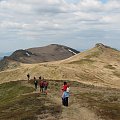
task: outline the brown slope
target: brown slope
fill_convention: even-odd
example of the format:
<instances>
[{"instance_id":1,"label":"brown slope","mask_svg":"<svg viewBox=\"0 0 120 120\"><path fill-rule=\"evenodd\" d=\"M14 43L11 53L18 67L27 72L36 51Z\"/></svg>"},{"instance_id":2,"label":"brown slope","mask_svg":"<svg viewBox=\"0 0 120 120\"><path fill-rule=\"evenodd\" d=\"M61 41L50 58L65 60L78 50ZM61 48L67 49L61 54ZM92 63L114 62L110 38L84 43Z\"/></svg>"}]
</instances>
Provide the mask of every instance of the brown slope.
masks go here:
<instances>
[{"instance_id":1,"label":"brown slope","mask_svg":"<svg viewBox=\"0 0 120 120\"><path fill-rule=\"evenodd\" d=\"M12 71L8 71L0 73L0 79L4 77L3 81L11 80L22 79L26 79L26 74L29 72L31 74L31 78L35 77L33 76L39 77L40 75L47 79L63 79L74 80L82 82L87 84L91 84L99 86L106 86L111 87L120 88L120 51L118 51L114 49L101 44L97 44L94 48L91 49L76 55L65 60L53 62L36 64L24 64L18 69Z\"/></svg>"},{"instance_id":2,"label":"brown slope","mask_svg":"<svg viewBox=\"0 0 120 120\"><path fill-rule=\"evenodd\" d=\"M108 46L104 45L100 43L96 44L94 48L91 49L84 52L82 52L65 60L61 61L64 63L64 62L67 63L74 61L76 61L76 62L82 59L90 59L95 60L95 59L100 61L100 60L104 62L110 62L108 61L113 62L111 61L119 62L120 60L120 51L117 50Z\"/></svg>"},{"instance_id":3,"label":"brown slope","mask_svg":"<svg viewBox=\"0 0 120 120\"><path fill-rule=\"evenodd\" d=\"M97 85L101 85L103 84L107 86L118 86L116 87L120 88L120 51L117 50L113 48L106 46L102 44L95 44L97 45L93 48L84 52L78 54L65 60L61 61L61 64L65 67L70 70L73 70L74 74L71 76L75 76L73 78L77 79L86 83L96 84Z\"/></svg>"},{"instance_id":4,"label":"brown slope","mask_svg":"<svg viewBox=\"0 0 120 120\"><path fill-rule=\"evenodd\" d=\"M42 47L32 48L24 50L19 50L14 52L10 57L10 58L19 62L26 63L39 63L44 62L55 61L65 59L74 55L75 52L75 54L79 53L78 51L68 47L62 45L52 44L44 47ZM74 52L71 52L72 51Z\"/></svg>"},{"instance_id":5,"label":"brown slope","mask_svg":"<svg viewBox=\"0 0 120 120\"><path fill-rule=\"evenodd\" d=\"M3 71L7 69L14 69L20 66L20 63L14 60L9 59L9 57L3 57L5 58L1 59L0 64L0 71Z\"/></svg>"}]
</instances>

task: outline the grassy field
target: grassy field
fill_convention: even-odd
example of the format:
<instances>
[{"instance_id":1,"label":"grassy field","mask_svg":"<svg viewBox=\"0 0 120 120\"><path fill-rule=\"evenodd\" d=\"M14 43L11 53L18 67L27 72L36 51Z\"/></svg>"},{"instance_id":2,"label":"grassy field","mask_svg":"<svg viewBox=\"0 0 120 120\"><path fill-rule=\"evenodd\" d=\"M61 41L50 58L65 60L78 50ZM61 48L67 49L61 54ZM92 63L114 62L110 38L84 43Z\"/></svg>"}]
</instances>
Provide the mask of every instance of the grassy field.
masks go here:
<instances>
[{"instance_id":1,"label":"grassy field","mask_svg":"<svg viewBox=\"0 0 120 120\"><path fill-rule=\"evenodd\" d=\"M74 95L76 99L75 100L75 101L80 102L81 102L81 106L86 107L92 110L99 116L100 116L100 118L107 120L120 120L120 90L107 88L97 87L92 86L88 85L88 86L81 85L76 83L76 85L74 87ZM81 86L80 88L78 87ZM78 88L80 89L75 89Z\"/></svg>"},{"instance_id":2,"label":"grassy field","mask_svg":"<svg viewBox=\"0 0 120 120\"><path fill-rule=\"evenodd\" d=\"M61 106L61 95L60 90L63 83L63 81L54 80L49 80L48 95L42 94L39 93L39 88L36 92L34 89L33 81L30 81L30 83L27 83L27 81L21 81L11 82L5 83L0 85L0 120L37 120L41 119L48 120L59 120L64 119L65 116L61 117L64 111L65 112L69 112L69 116L67 115L67 117L71 120L75 119L78 120L79 118L79 114L76 115L76 111L81 109L84 108L88 109L94 113L100 118L104 119L105 120L119 120L120 118L120 90L116 89L104 88L100 87L96 87L92 85L87 85L80 83L72 81L67 81L70 85L70 91L71 89L70 96L69 105L68 109ZM76 105L81 107L79 107L75 108ZM72 114L71 112L70 110L72 110Z\"/></svg>"},{"instance_id":3,"label":"grassy field","mask_svg":"<svg viewBox=\"0 0 120 120\"><path fill-rule=\"evenodd\" d=\"M61 110L61 107L49 99L45 94L41 95L39 94L41 93L34 93L34 88L32 87L23 86L23 84L22 83L17 81L18 82L13 82L5 83L0 85L0 119L3 120L37 120L38 118L43 119L49 118L53 119L53 120L58 118L60 114Z\"/></svg>"}]
</instances>

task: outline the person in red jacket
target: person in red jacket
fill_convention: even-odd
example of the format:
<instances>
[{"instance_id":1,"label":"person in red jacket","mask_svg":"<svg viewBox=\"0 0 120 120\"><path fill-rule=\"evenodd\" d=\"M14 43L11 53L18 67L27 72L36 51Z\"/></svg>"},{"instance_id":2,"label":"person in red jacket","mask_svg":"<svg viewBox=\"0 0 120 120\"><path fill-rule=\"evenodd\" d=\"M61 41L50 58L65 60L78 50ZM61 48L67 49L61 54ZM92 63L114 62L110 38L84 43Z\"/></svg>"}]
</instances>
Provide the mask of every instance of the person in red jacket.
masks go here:
<instances>
[{"instance_id":1,"label":"person in red jacket","mask_svg":"<svg viewBox=\"0 0 120 120\"><path fill-rule=\"evenodd\" d=\"M43 92L44 88L44 83L45 82L41 81L39 83L40 88L40 92L44 93Z\"/></svg>"},{"instance_id":2,"label":"person in red jacket","mask_svg":"<svg viewBox=\"0 0 120 120\"><path fill-rule=\"evenodd\" d=\"M44 81L44 92L47 94L48 82L46 81Z\"/></svg>"},{"instance_id":3,"label":"person in red jacket","mask_svg":"<svg viewBox=\"0 0 120 120\"><path fill-rule=\"evenodd\" d=\"M67 82L64 82L63 86L62 87L62 103L65 107L66 105L66 99L65 95L68 85L67 87Z\"/></svg>"},{"instance_id":4,"label":"person in red jacket","mask_svg":"<svg viewBox=\"0 0 120 120\"><path fill-rule=\"evenodd\" d=\"M66 91L67 89L67 82L64 82L64 85L62 87L62 91Z\"/></svg>"}]
</instances>

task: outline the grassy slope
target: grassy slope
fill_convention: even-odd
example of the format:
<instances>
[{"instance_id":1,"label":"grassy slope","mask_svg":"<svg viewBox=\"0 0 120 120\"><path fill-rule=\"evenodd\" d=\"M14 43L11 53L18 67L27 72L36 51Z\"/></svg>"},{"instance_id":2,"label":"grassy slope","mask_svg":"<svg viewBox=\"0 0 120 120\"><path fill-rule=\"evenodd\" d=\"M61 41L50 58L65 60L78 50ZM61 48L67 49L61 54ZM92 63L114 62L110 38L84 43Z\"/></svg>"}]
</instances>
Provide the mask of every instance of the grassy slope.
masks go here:
<instances>
[{"instance_id":1,"label":"grassy slope","mask_svg":"<svg viewBox=\"0 0 120 120\"><path fill-rule=\"evenodd\" d=\"M28 120L26 119L34 120L38 118L38 117L42 119L48 118L52 118L53 120L58 118L59 117L58 114L59 113L61 112L60 106L55 103L49 99L44 95L40 95L39 93L33 93L34 90L33 87L23 86L24 85L20 83L22 82L8 82L10 83L5 83L0 85L0 119L3 120L12 120L10 119L19 120Z\"/></svg>"},{"instance_id":2,"label":"grassy slope","mask_svg":"<svg viewBox=\"0 0 120 120\"><path fill-rule=\"evenodd\" d=\"M42 76L47 79L64 79L81 81L81 82L89 84L93 84L99 86L105 86L117 88L120 88L120 52L116 50L110 48L104 47L96 47L94 48L69 58L65 60L53 62L37 64L21 64L21 67L18 68L13 70L9 70L2 72L0 72L0 83L7 81L16 80L26 79L26 76L29 72L30 74L32 79L35 75L37 77Z\"/></svg>"},{"instance_id":3,"label":"grassy slope","mask_svg":"<svg viewBox=\"0 0 120 120\"><path fill-rule=\"evenodd\" d=\"M69 107L68 109L63 107L61 107L61 103L60 90L63 83L63 81L56 81L51 80L49 83L48 95L47 96L43 94L39 94L39 92L33 92L33 87L28 87L31 86L31 85L22 81L20 82L13 82L5 83L0 85L0 119L3 120L7 120L11 119L18 120L28 120L26 119L32 120L36 120L37 118L46 120L48 119L52 120L56 120L60 119L64 120L63 118L65 117L70 120L77 119L75 120L79 119L79 115L80 114L89 114L84 111L82 111L86 113L81 113L83 108L89 109L89 110L94 112L97 116L106 120L110 119L113 120L119 120L120 118L120 90L114 89L109 89L100 87L96 87L92 85L87 85L76 82L74 82L68 81L70 85L71 89L71 93L70 98ZM75 113L79 111L79 114L78 114ZM81 120L82 120L82 116L81 115Z\"/></svg>"}]
</instances>

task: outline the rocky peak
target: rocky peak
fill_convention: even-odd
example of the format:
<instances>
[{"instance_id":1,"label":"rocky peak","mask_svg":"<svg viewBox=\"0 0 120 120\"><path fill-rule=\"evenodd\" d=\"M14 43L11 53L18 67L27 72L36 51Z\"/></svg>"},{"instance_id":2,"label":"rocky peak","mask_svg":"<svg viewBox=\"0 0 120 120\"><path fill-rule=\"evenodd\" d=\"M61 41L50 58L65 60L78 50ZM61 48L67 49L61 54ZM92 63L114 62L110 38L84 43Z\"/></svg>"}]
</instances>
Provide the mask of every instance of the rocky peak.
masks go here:
<instances>
[{"instance_id":1,"label":"rocky peak","mask_svg":"<svg viewBox=\"0 0 120 120\"><path fill-rule=\"evenodd\" d=\"M94 46L97 48L101 50L106 50L106 49L118 51L117 49L107 46L101 43L98 43Z\"/></svg>"},{"instance_id":2,"label":"rocky peak","mask_svg":"<svg viewBox=\"0 0 120 120\"><path fill-rule=\"evenodd\" d=\"M98 43L94 46L97 47L107 47L101 43Z\"/></svg>"}]
</instances>

